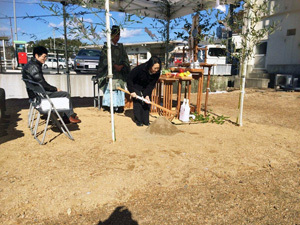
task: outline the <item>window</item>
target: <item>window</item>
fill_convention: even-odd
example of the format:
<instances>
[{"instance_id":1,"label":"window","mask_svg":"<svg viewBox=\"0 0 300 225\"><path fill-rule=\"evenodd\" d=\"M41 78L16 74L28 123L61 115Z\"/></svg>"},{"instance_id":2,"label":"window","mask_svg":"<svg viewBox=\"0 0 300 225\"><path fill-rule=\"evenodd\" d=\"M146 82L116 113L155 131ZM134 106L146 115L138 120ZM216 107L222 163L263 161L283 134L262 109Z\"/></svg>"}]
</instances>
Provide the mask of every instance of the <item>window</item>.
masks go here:
<instances>
[{"instance_id":1,"label":"window","mask_svg":"<svg viewBox=\"0 0 300 225\"><path fill-rule=\"evenodd\" d=\"M296 29L288 29L287 32L287 36L292 36L296 35Z\"/></svg>"},{"instance_id":2,"label":"window","mask_svg":"<svg viewBox=\"0 0 300 225\"><path fill-rule=\"evenodd\" d=\"M95 56L99 57L100 55L100 51L98 50L92 50L82 49L84 50L80 50L78 54L78 56Z\"/></svg>"},{"instance_id":3,"label":"window","mask_svg":"<svg viewBox=\"0 0 300 225\"><path fill-rule=\"evenodd\" d=\"M267 42L262 42L256 46L256 54L266 54L267 50Z\"/></svg>"},{"instance_id":4,"label":"window","mask_svg":"<svg viewBox=\"0 0 300 225\"><path fill-rule=\"evenodd\" d=\"M140 53L140 59L147 59L147 53Z\"/></svg>"},{"instance_id":5,"label":"window","mask_svg":"<svg viewBox=\"0 0 300 225\"><path fill-rule=\"evenodd\" d=\"M208 55L211 56L215 56L219 57L222 56L226 56L226 49L220 48L209 48Z\"/></svg>"}]
</instances>

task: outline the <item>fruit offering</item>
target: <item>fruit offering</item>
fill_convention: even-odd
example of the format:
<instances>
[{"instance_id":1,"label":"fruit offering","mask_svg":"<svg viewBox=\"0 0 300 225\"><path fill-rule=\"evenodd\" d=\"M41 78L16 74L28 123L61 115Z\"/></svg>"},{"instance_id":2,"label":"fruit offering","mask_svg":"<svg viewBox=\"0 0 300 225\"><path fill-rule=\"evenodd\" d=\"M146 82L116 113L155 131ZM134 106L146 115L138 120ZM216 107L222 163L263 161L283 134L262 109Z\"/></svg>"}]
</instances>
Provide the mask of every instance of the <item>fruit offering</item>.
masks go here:
<instances>
[{"instance_id":1,"label":"fruit offering","mask_svg":"<svg viewBox=\"0 0 300 225\"><path fill-rule=\"evenodd\" d=\"M187 77L191 76L191 73L188 71L184 72L180 72L176 74L176 77Z\"/></svg>"},{"instance_id":2,"label":"fruit offering","mask_svg":"<svg viewBox=\"0 0 300 225\"><path fill-rule=\"evenodd\" d=\"M161 73L163 75L167 77L171 77L172 75L171 71L168 69L163 69Z\"/></svg>"}]
</instances>

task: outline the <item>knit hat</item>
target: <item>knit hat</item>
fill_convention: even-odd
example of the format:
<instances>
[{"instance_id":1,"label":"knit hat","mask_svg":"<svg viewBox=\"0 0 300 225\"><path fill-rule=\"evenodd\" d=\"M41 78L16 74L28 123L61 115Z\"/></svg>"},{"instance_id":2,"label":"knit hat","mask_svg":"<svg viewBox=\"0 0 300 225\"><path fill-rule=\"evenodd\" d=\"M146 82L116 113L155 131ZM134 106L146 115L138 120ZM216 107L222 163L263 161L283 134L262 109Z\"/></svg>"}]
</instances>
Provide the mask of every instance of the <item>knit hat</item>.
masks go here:
<instances>
[{"instance_id":1,"label":"knit hat","mask_svg":"<svg viewBox=\"0 0 300 225\"><path fill-rule=\"evenodd\" d=\"M114 35L120 35L120 27L116 25L113 25L111 29L111 34Z\"/></svg>"}]
</instances>

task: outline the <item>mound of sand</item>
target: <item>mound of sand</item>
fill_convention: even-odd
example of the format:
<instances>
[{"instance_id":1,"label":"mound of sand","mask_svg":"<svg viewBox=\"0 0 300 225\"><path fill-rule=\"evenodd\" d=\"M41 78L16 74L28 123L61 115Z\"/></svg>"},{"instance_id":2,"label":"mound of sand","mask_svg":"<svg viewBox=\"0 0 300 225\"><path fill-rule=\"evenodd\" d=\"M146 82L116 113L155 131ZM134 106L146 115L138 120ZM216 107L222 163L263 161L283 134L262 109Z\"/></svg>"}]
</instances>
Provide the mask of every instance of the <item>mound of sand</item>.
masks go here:
<instances>
[{"instance_id":1,"label":"mound of sand","mask_svg":"<svg viewBox=\"0 0 300 225\"><path fill-rule=\"evenodd\" d=\"M151 123L151 124L146 130L146 132L148 132L151 134L171 135L173 135L179 132L179 131L175 125L174 125L164 117L158 117L155 121Z\"/></svg>"}]
</instances>

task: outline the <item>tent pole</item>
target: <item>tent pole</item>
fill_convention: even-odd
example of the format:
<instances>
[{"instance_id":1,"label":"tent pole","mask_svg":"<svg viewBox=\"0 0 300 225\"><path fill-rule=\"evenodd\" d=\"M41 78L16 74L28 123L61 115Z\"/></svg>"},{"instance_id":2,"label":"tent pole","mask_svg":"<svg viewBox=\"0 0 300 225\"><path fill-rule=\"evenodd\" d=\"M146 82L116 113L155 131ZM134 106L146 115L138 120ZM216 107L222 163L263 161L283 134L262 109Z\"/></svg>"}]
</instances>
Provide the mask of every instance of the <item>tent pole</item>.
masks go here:
<instances>
[{"instance_id":1,"label":"tent pole","mask_svg":"<svg viewBox=\"0 0 300 225\"><path fill-rule=\"evenodd\" d=\"M167 23L167 30L166 45L166 58L165 56L166 62L166 68L168 68L169 60L168 62L169 58L169 51L170 35L170 23L171 9L170 5L167 1L166 5L167 15L166 14L167 19L166 17Z\"/></svg>"},{"instance_id":2,"label":"tent pole","mask_svg":"<svg viewBox=\"0 0 300 225\"><path fill-rule=\"evenodd\" d=\"M71 96L71 92L70 77L70 73L68 63L68 58L67 41L67 32L66 28L67 30L66 21L66 11L65 6L68 4L64 1L61 2L61 3L63 6L63 20L64 32L64 36L65 52L65 60L66 66L67 82L67 91Z\"/></svg>"},{"instance_id":3,"label":"tent pole","mask_svg":"<svg viewBox=\"0 0 300 225\"><path fill-rule=\"evenodd\" d=\"M109 4L109 0L106 0L105 3L105 8L106 24L106 28L107 46L107 54L108 72L109 83L110 97L110 109L111 117L112 135L112 139L114 143L116 141L115 134L114 118L113 99L112 80L113 76L112 69L111 50L111 38L110 21Z\"/></svg>"},{"instance_id":4,"label":"tent pole","mask_svg":"<svg viewBox=\"0 0 300 225\"><path fill-rule=\"evenodd\" d=\"M168 68L169 60L168 62L169 58L169 51L170 35L170 19L168 16L167 23L167 31L166 46L166 68Z\"/></svg>"}]
</instances>

